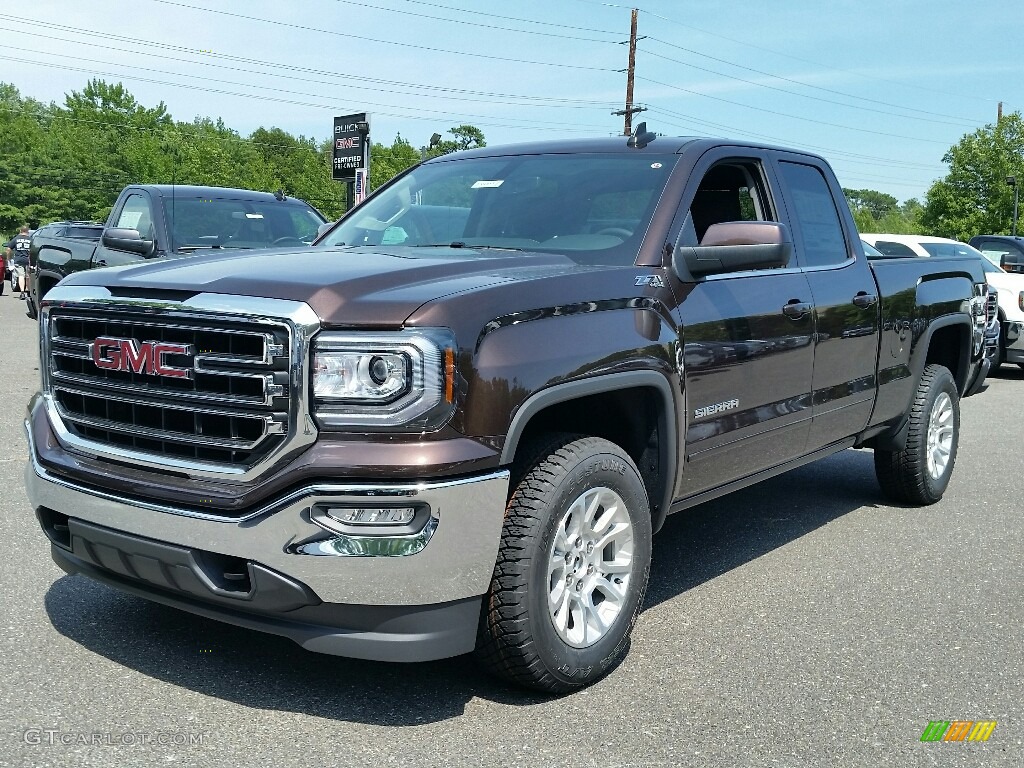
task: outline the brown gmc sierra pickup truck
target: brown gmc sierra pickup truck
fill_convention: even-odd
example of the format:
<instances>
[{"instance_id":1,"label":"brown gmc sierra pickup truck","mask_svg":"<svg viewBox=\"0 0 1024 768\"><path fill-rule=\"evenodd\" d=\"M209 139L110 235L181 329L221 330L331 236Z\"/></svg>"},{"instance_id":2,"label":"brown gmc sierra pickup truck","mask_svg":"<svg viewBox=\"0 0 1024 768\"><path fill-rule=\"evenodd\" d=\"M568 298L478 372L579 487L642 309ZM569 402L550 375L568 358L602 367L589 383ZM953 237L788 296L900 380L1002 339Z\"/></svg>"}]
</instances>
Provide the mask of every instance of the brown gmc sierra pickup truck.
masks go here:
<instances>
[{"instance_id":1,"label":"brown gmc sierra pickup truck","mask_svg":"<svg viewBox=\"0 0 1024 768\"><path fill-rule=\"evenodd\" d=\"M903 503L928 504L941 499L957 458L960 398L978 391L984 377L985 278L974 260L953 258L867 260L840 187L824 159L798 151L722 140L655 137L642 126L633 137L499 147L454 154L424 162L383 187L280 269L281 252L210 255L77 273L50 290L41 305L42 389L28 407L28 494L58 565L125 591L204 616L291 638L307 650L367 659L420 662L474 651L487 667L511 681L556 693L587 685L608 671L622 654L644 598L654 535L669 515L848 447L873 449L881 489Z\"/></svg>"}]
</instances>

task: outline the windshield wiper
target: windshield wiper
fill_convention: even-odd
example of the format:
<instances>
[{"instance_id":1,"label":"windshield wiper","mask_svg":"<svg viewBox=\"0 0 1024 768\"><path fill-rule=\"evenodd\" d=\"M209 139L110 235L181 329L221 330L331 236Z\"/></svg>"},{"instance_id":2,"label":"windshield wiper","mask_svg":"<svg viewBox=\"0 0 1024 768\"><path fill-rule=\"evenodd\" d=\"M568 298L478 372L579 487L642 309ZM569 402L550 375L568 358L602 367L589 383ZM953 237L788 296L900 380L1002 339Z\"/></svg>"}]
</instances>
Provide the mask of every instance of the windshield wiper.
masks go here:
<instances>
[{"instance_id":1,"label":"windshield wiper","mask_svg":"<svg viewBox=\"0 0 1024 768\"><path fill-rule=\"evenodd\" d=\"M176 248L177 251L191 251L203 249L220 249L223 247L220 245L181 245Z\"/></svg>"},{"instance_id":2,"label":"windshield wiper","mask_svg":"<svg viewBox=\"0 0 1024 768\"><path fill-rule=\"evenodd\" d=\"M454 241L446 243L418 244L412 247L422 248L425 247L443 247L456 249L465 248L477 250L487 249L517 251L525 250L517 247L497 245L475 244L468 244L462 241Z\"/></svg>"}]
</instances>

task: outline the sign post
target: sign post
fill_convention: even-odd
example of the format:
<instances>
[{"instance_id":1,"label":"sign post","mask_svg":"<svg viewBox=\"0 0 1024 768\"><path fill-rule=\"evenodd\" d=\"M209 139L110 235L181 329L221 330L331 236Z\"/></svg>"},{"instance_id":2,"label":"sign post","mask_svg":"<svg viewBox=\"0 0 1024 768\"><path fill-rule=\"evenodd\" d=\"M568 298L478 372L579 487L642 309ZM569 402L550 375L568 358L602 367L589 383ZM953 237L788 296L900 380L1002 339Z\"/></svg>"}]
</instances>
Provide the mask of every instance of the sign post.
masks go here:
<instances>
[{"instance_id":1,"label":"sign post","mask_svg":"<svg viewBox=\"0 0 1024 768\"><path fill-rule=\"evenodd\" d=\"M369 117L367 112L334 117L332 179L347 182L349 208L360 203L368 192L369 165L370 161L369 126Z\"/></svg>"}]
</instances>

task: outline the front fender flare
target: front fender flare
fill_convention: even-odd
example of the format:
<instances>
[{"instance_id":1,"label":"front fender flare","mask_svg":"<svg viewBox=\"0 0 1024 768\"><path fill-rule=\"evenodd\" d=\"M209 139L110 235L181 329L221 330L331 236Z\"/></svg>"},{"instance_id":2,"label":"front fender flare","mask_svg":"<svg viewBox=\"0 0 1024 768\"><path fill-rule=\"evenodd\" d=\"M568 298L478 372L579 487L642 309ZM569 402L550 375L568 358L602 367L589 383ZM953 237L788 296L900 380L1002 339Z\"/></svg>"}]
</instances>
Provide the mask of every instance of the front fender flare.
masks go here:
<instances>
[{"instance_id":1,"label":"front fender flare","mask_svg":"<svg viewBox=\"0 0 1024 768\"><path fill-rule=\"evenodd\" d=\"M680 449L678 442L676 398L669 380L661 373L650 370L641 370L606 374L560 383L535 393L525 400L514 413L499 459L502 465L511 464L514 459L520 440L532 418L550 406L587 396L631 388L646 387L656 390L661 401L658 429L664 437L659 455L660 475L664 480L662 499L658 500L652 518L652 525L655 532L661 527L673 500L675 471Z\"/></svg>"}]
</instances>

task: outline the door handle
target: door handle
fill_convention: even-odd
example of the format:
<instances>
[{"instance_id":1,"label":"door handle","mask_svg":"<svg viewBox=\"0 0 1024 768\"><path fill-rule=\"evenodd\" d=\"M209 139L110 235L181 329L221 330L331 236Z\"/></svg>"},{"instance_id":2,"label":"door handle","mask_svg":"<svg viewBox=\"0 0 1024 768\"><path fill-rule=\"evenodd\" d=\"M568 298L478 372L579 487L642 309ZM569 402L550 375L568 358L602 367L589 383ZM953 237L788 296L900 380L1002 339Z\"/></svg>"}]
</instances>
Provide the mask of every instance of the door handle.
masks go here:
<instances>
[{"instance_id":1,"label":"door handle","mask_svg":"<svg viewBox=\"0 0 1024 768\"><path fill-rule=\"evenodd\" d=\"M794 320L798 320L802 318L811 310L811 304L796 299L791 299L782 309L783 314L789 318Z\"/></svg>"},{"instance_id":2,"label":"door handle","mask_svg":"<svg viewBox=\"0 0 1024 768\"><path fill-rule=\"evenodd\" d=\"M861 290L852 300L854 305L860 308L866 308L875 304L878 298L877 295L869 294Z\"/></svg>"}]
</instances>

